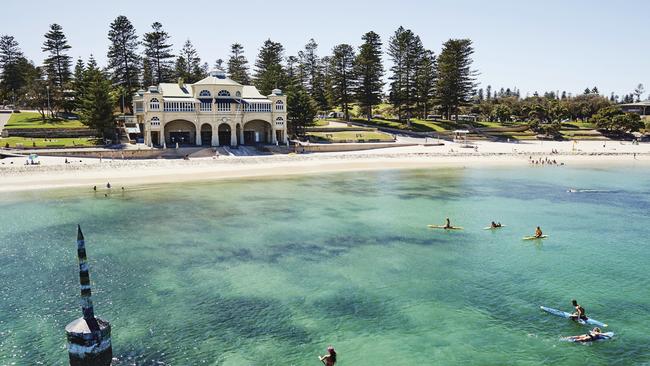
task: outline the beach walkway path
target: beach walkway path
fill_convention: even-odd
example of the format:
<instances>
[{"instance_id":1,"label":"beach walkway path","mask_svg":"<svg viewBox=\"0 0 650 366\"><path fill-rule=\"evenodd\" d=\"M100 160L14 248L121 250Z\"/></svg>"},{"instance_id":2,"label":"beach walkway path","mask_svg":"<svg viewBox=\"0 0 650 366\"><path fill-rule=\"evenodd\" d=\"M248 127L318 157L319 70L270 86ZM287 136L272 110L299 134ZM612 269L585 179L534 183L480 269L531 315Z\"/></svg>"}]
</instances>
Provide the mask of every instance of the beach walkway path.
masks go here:
<instances>
[{"instance_id":1,"label":"beach walkway path","mask_svg":"<svg viewBox=\"0 0 650 366\"><path fill-rule=\"evenodd\" d=\"M0 113L0 132L4 127L5 125L9 120L12 115L12 113Z\"/></svg>"}]
</instances>

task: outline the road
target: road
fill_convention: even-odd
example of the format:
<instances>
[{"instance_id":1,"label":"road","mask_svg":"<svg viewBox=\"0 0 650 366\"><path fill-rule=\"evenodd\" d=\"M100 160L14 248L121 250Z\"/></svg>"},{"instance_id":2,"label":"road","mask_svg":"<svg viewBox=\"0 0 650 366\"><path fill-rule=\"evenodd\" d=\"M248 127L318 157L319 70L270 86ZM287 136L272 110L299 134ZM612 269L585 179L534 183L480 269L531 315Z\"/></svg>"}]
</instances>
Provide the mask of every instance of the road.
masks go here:
<instances>
[{"instance_id":1,"label":"road","mask_svg":"<svg viewBox=\"0 0 650 366\"><path fill-rule=\"evenodd\" d=\"M8 121L12 114L10 113L0 113L0 132L4 127L5 125Z\"/></svg>"}]
</instances>

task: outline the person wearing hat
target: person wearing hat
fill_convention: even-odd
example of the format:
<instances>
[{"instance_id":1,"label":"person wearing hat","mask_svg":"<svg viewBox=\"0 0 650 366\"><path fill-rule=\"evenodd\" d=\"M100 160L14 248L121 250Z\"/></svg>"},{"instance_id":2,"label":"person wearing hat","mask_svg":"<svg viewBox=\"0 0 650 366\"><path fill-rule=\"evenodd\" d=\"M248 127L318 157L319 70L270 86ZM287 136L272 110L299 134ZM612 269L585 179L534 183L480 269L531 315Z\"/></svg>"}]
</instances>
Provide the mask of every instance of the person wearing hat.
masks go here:
<instances>
[{"instance_id":1,"label":"person wearing hat","mask_svg":"<svg viewBox=\"0 0 650 366\"><path fill-rule=\"evenodd\" d=\"M336 362L336 356L337 356L336 352L333 347L331 345L327 347L328 354L323 356L319 356L319 360L326 366L334 366Z\"/></svg>"}]
</instances>

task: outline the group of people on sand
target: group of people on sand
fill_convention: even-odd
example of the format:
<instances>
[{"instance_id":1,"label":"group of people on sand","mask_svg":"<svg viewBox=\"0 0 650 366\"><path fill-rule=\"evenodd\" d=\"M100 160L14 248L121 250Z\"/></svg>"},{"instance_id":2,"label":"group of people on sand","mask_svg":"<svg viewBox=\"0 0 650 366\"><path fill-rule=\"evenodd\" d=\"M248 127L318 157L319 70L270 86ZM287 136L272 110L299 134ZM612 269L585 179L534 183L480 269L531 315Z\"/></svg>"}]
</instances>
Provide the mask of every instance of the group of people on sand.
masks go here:
<instances>
[{"instance_id":1,"label":"group of people on sand","mask_svg":"<svg viewBox=\"0 0 650 366\"><path fill-rule=\"evenodd\" d=\"M529 163L533 165L564 165L564 163L558 163L555 159L551 159L547 157L543 157L538 159L533 159L533 157L529 155Z\"/></svg>"}]
</instances>

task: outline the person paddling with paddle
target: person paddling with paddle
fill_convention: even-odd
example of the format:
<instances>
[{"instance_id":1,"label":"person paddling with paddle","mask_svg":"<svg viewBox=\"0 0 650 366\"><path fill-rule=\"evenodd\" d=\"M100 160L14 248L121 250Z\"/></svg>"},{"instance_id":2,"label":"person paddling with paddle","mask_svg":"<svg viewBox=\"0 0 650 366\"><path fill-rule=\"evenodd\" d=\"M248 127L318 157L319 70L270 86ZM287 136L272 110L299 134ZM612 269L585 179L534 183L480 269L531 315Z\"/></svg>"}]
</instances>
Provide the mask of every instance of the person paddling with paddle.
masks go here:
<instances>
[{"instance_id":1,"label":"person paddling with paddle","mask_svg":"<svg viewBox=\"0 0 650 366\"><path fill-rule=\"evenodd\" d=\"M588 318L585 314L585 310L582 306L577 303L577 300L573 299L572 302L573 307L574 305L575 311L571 316L571 319L576 320L580 319L585 321L589 319Z\"/></svg>"},{"instance_id":2,"label":"person paddling with paddle","mask_svg":"<svg viewBox=\"0 0 650 366\"><path fill-rule=\"evenodd\" d=\"M333 347L331 345L327 347L328 354L323 356L319 356L319 360L326 366L333 366L335 365L337 360L337 356L336 352Z\"/></svg>"},{"instance_id":3,"label":"person paddling with paddle","mask_svg":"<svg viewBox=\"0 0 650 366\"><path fill-rule=\"evenodd\" d=\"M450 220L447 216L446 221L446 222L444 226L445 229L449 229L453 228L453 227L450 222Z\"/></svg>"}]
</instances>

